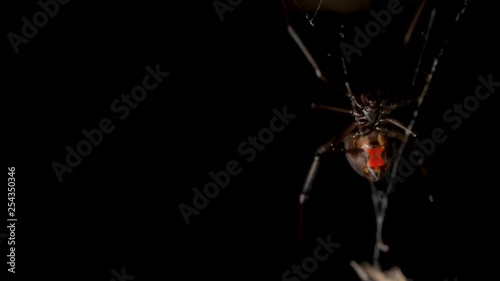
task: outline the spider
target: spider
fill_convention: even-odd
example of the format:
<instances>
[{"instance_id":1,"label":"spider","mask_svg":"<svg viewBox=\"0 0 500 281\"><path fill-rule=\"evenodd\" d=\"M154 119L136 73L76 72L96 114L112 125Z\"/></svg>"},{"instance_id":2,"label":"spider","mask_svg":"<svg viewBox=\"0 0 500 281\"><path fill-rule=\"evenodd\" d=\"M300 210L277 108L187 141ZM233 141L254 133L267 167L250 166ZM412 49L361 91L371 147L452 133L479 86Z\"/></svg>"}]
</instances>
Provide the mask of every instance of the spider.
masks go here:
<instances>
[{"instance_id":1,"label":"spider","mask_svg":"<svg viewBox=\"0 0 500 281\"><path fill-rule=\"evenodd\" d=\"M441 56L446 40L440 51L434 58L430 72L425 74L425 82L420 96L415 100L405 100L394 102L389 102L386 92L380 89L375 91L362 93L358 96L354 94L347 78L347 69L344 56L340 57L345 78L343 87L334 87L349 99L351 105L350 109L312 103L312 108L326 110L338 113L351 115L354 120L339 136L334 137L319 147L316 152L300 196L301 207L308 197L322 157L331 151L344 153L349 164L355 172L373 184L385 178L392 169L393 174L397 167L398 159L402 155L402 150L408 143L410 136L414 138L416 134L412 129L421 104L426 95L440 56ZM288 32L314 70L316 77L330 85L334 84L324 75L317 62L292 25L288 14L287 5L284 0L282 1ZM417 100L417 106L415 110L413 119L408 126L389 115L395 110L409 104ZM415 86L415 80L421 69L422 59L436 11L435 7L431 13L417 65L411 86ZM428 1L422 0L404 37L404 44L408 43L421 16L422 12ZM309 15L305 17L310 25L314 27L313 21L323 1L320 1L311 19ZM464 12L468 2L455 18L456 22ZM394 144L396 140L402 142L399 150ZM389 180L389 191L393 184ZM343 38L342 30L339 34L341 39ZM300 6L298 2L294 0L295 4Z\"/></svg>"},{"instance_id":2,"label":"spider","mask_svg":"<svg viewBox=\"0 0 500 281\"><path fill-rule=\"evenodd\" d=\"M357 173L371 181L376 182L382 179L387 172L391 161L388 156L387 150L391 138L397 138L401 139L401 135L389 128L390 125L397 127L410 134L411 136L416 137L416 134L407 127L397 120L389 117L388 116L392 111L411 102L407 101L388 103L387 98L382 91L378 91L376 95L362 94L359 100L349 91L348 96L351 100L352 106L351 110L330 106L312 104L312 108L322 109L336 112L349 114L354 117L354 121L352 125L348 127L340 137L333 139L319 148L316 155L316 161L328 151L340 151L344 152L348 161L351 166ZM343 143L344 147L338 146Z\"/></svg>"},{"instance_id":3,"label":"spider","mask_svg":"<svg viewBox=\"0 0 500 281\"><path fill-rule=\"evenodd\" d=\"M382 228L388 203L388 195L394 191L394 181L399 162L407 145L413 143L409 137L415 138L416 134L412 129L422 103L427 94L435 70L448 40L446 39L430 65L430 71L424 72L423 60L424 54L436 13L437 8L433 7L430 14L419 55L411 84L413 91L417 88L416 81L418 74L423 73L424 77L423 86L418 99L389 102L387 92L378 87L365 87L358 96L354 94L347 77L347 69L345 59L341 55L341 61L344 77L344 82L342 87L337 86L326 77L313 56L291 24L285 0L282 1L289 35L300 49L313 69L318 78L346 96L350 102L352 108L344 108L313 103L312 108L325 110L350 115L353 119L351 124L338 136L332 138L317 149L314 158L299 196L299 230L298 234L299 242L302 249L303 235L303 222L304 206L316 175L322 158L330 152L343 153L351 167L355 172L367 180L371 186L372 198L376 219L376 226L375 241L373 253L373 268L379 276L381 271L379 258L381 251L387 252L389 248L382 240ZM409 125L405 125L389 115L395 110L414 102L418 102L413 113L413 117ZM410 41L428 0L422 0L419 4L403 40L404 46ZM314 20L324 0L320 0L312 16L306 15L307 22L315 28ZM360 266L353 262L353 268L362 280L380 280L367 277ZM455 23L459 21L468 6L468 0L465 0L464 5L455 18ZM374 185L380 181L384 178L388 178L388 183L386 188ZM344 39L343 23L339 33L340 40ZM292 0L299 7L298 0ZM330 5L337 3L332 1ZM367 269L371 272L372 267Z\"/></svg>"}]
</instances>

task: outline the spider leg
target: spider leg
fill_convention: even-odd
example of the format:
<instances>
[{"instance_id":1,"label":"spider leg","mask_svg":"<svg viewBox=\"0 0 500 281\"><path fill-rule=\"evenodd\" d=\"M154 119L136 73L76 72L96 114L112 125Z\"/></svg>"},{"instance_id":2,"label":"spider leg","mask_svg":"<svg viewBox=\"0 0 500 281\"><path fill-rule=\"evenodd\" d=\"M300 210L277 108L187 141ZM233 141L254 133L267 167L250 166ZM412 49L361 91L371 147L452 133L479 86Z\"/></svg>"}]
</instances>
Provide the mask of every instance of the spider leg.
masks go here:
<instances>
[{"instance_id":1,"label":"spider leg","mask_svg":"<svg viewBox=\"0 0 500 281\"><path fill-rule=\"evenodd\" d=\"M436 12L436 8L434 8L431 13L431 16L429 21L427 30L425 36L424 42L419 58L412 82L412 85L415 86L416 79L420 68L426 47L430 32L432 28L433 23ZM426 74L426 76L428 83L429 84L436 65L444 50L447 44L449 36L445 41L441 48L441 49L434 59L434 64L430 74ZM469 4L469 0L464 0L464 6L456 16L455 19L455 23L459 22L460 18L462 17L466 10ZM426 0L424 0L421 6L425 5Z\"/></svg>"},{"instance_id":2,"label":"spider leg","mask_svg":"<svg viewBox=\"0 0 500 281\"><path fill-rule=\"evenodd\" d=\"M293 39L296 44L297 44L308 61L314 69L315 71L316 76L323 81L330 84L328 80L323 74L317 63L312 55L308 49L302 41L300 37L292 26L289 19L287 6L285 2L285 0L282 0L282 4L285 15L285 16L287 27L288 32Z\"/></svg>"},{"instance_id":3,"label":"spider leg","mask_svg":"<svg viewBox=\"0 0 500 281\"><path fill-rule=\"evenodd\" d=\"M429 87L431 83L434 73L436 69L440 58L443 54L445 48L447 44L449 36L444 42L440 50L434 58L432 64L431 68L430 73L426 74L426 80L421 93L417 101L417 106L414 112L412 121L410 123L407 128L408 131L412 129L424 99L427 95ZM408 140L408 134L405 134L402 144L398 152L398 155L393 166L390 178L392 179L389 183L388 190L390 193L394 189L394 185L393 180L396 175L398 168L400 159L404 148ZM424 50L431 29L436 11L436 7L432 11L430 20L429 22L424 44ZM455 20L455 24L459 21L464 14L468 6L469 1L465 0L464 5L460 12L456 15ZM423 51L422 49L419 59L415 74L412 83L414 87L417 74L419 70L423 55Z\"/></svg>"},{"instance_id":4,"label":"spider leg","mask_svg":"<svg viewBox=\"0 0 500 281\"><path fill-rule=\"evenodd\" d=\"M447 45L448 39L446 39L438 54L434 57L431 68L430 73L426 74L426 80L424 85L422 91L417 100L417 106L413 114L413 117L409 125L406 127L400 123L396 120L392 119L392 123L388 118L387 121L405 130L406 132L405 136L403 137L402 144L399 149L397 157L391 171L390 181L388 187L388 192L392 192L394 189L394 179L398 170L400 159L403 153L403 150L407 143L410 133L414 138L416 135L412 130L419 112L421 106L424 100L428 93L428 90L432 80L433 76L438 64L439 60L443 53L445 46ZM431 13L431 17L429 21L424 43L423 49L421 51L416 70L413 79L412 84L414 87L418 71L419 71L429 34L432 27L436 11L436 8L434 8ZM456 17L455 22L458 22L460 18L464 13L467 6L467 1L464 7Z\"/></svg>"},{"instance_id":5,"label":"spider leg","mask_svg":"<svg viewBox=\"0 0 500 281\"><path fill-rule=\"evenodd\" d=\"M345 139L356 127L356 123L352 123L341 135L339 138L335 137L331 139L327 142L320 146L316 151L313 162L310 168L305 182L301 193L299 199L301 205L308 199L308 195L312 187L312 184L314 180L319 167L320 161L322 157L331 151L341 151L340 149L336 149L338 144L342 143Z\"/></svg>"},{"instance_id":6,"label":"spider leg","mask_svg":"<svg viewBox=\"0 0 500 281\"><path fill-rule=\"evenodd\" d=\"M301 193L299 197L299 201L302 206L308 198L308 194L312 188L312 184L316 176L319 166L321 158L329 152L334 150L339 142L336 136L327 142L320 146L316 151L313 162L310 168L305 182Z\"/></svg>"},{"instance_id":7,"label":"spider leg","mask_svg":"<svg viewBox=\"0 0 500 281\"><path fill-rule=\"evenodd\" d=\"M308 195L312 187L312 184L316 176L322 157L329 152L334 151L344 151L338 148L338 147L353 130L356 129L356 123L352 123L349 127L346 128L339 138L335 137L331 139L327 142L320 146L316 151L313 162L311 166L307 175L306 180L303 186L301 194L299 196L299 204L300 202L299 211L299 242L302 243L303 219L303 213L304 204L308 198Z\"/></svg>"},{"instance_id":8,"label":"spider leg","mask_svg":"<svg viewBox=\"0 0 500 281\"><path fill-rule=\"evenodd\" d=\"M352 92L348 83L349 82L345 82L347 92L343 89L342 89L336 84L330 81L322 72L318 64L307 47L306 46L298 34L292 26L289 18L287 6L284 0L282 0L282 6L285 14L285 18L287 26L287 30L290 35L298 46L314 70L316 75L318 78L332 87L337 91L343 93L348 96L351 100L355 99L352 94ZM345 69L345 63L343 57L342 59Z\"/></svg>"},{"instance_id":9,"label":"spider leg","mask_svg":"<svg viewBox=\"0 0 500 281\"><path fill-rule=\"evenodd\" d=\"M419 19L424 7L427 2L427 0L423 0L418 9L405 35L404 40L404 45L406 46L409 42L413 33L415 27Z\"/></svg>"},{"instance_id":10,"label":"spider leg","mask_svg":"<svg viewBox=\"0 0 500 281\"><path fill-rule=\"evenodd\" d=\"M394 102L385 107L385 109L382 114L388 114L394 110L405 106L410 104L416 101L415 99L411 99L409 100L403 100L396 102Z\"/></svg>"},{"instance_id":11,"label":"spider leg","mask_svg":"<svg viewBox=\"0 0 500 281\"><path fill-rule=\"evenodd\" d=\"M314 103L310 106L314 109L321 109L345 114L354 115L354 112L351 110L340 108L332 106L328 106Z\"/></svg>"},{"instance_id":12,"label":"spider leg","mask_svg":"<svg viewBox=\"0 0 500 281\"><path fill-rule=\"evenodd\" d=\"M375 129L380 132L387 134L389 137L393 137L394 136L394 132L391 130L387 128L376 126Z\"/></svg>"},{"instance_id":13,"label":"spider leg","mask_svg":"<svg viewBox=\"0 0 500 281\"><path fill-rule=\"evenodd\" d=\"M310 168L305 182L300 195L299 196L299 235L298 239L299 239L300 248L302 248L303 234L303 226L304 204L308 198L308 194L312 188L312 184L316 176L319 166L321 158L329 152L333 150L335 146L339 143L336 137L334 137L324 144L319 147L316 152L314 158L313 162Z\"/></svg>"},{"instance_id":14,"label":"spider leg","mask_svg":"<svg viewBox=\"0 0 500 281\"><path fill-rule=\"evenodd\" d=\"M381 119L380 122L393 124L394 125L402 129L406 132L412 135L412 137L416 137L416 133L411 130L407 127L397 120L392 118L384 118L386 119Z\"/></svg>"},{"instance_id":15,"label":"spider leg","mask_svg":"<svg viewBox=\"0 0 500 281\"><path fill-rule=\"evenodd\" d=\"M431 16L429 21L427 30L425 36L424 41L419 57L415 71L412 81L412 86L415 86L416 81L418 73L419 73L423 58L426 47L431 29L432 29L434 18L436 13L436 9L434 8L431 13Z\"/></svg>"},{"instance_id":16,"label":"spider leg","mask_svg":"<svg viewBox=\"0 0 500 281\"><path fill-rule=\"evenodd\" d=\"M329 83L328 79L323 75L317 63L307 48L304 44L299 36L290 24L289 23L287 28L289 33L301 50L313 68L314 68L316 76L323 81Z\"/></svg>"}]
</instances>

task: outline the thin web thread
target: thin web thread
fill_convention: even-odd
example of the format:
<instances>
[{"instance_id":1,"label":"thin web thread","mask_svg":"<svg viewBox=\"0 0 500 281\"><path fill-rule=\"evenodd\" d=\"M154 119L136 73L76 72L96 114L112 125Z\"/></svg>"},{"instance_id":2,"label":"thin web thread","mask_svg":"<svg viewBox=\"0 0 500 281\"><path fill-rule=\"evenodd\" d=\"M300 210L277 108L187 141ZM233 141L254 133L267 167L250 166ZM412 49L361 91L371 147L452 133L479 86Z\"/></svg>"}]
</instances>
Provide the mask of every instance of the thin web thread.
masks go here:
<instances>
[{"instance_id":1,"label":"thin web thread","mask_svg":"<svg viewBox=\"0 0 500 281\"><path fill-rule=\"evenodd\" d=\"M309 22L311 25L312 26L314 27L314 25L313 21L315 18L323 2L323 0L320 0L318 5L314 13L312 18L310 20L309 17L306 13L306 18ZM294 1L295 3L295 0Z\"/></svg>"}]
</instances>

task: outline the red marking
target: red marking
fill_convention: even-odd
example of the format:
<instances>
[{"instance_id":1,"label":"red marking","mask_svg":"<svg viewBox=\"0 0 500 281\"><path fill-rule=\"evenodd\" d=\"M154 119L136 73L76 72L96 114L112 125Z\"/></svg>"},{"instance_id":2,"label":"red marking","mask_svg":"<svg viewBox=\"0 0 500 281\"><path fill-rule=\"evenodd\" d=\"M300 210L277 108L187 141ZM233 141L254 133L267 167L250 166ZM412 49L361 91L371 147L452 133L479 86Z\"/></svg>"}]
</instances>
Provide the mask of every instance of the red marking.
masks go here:
<instances>
[{"instance_id":1,"label":"red marking","mask_svg":"<svg viewBox=\"0 0 500 281\"><path fill-rule=\"evenodd\" d=\"M365 150L368 154L369 156L368 163L367 163L369 167L374 168L378 168L387 164L382 156L383 150L384 152L384 147L379 147L377 148L366 148Z\"/></svg>"}]
</instances>

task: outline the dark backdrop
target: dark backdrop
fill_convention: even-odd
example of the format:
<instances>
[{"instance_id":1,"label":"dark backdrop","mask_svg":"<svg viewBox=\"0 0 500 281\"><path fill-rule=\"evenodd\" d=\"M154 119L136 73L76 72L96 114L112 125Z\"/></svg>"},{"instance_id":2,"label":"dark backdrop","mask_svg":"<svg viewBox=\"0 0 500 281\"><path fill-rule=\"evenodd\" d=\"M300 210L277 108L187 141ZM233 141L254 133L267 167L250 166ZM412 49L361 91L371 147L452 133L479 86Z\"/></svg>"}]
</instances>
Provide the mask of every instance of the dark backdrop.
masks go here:
<instances>
[{"instance_id":1,"label":"dark backdrop","mask_svg":"<svg viewBox=\"0 0 500 281\"><path fill-rule=\"evenodd\" d=\"M298 196L316 148L350 124L350 117L309 110L310 101L349 106L349 101L320 82L287 31L279 1L246 1L226 13L222 22L210 1L163 3L134 1L111 3L72 1L65 5L15 54L7 35L4 64L6 122L4 126L6 165L16 167L16 212L18 219L16 231L16 279L27 280L29 274L52 280L111 280L114 270L136 276L134 280L176 279L191 280L210 279L281 280L283 272L300 263L298 236ZM451 35L415 127L421 139L429 138L433 129L441 126L449 137L426 162L430 178L409 180L392 193L383 234L391 249L384 257L386 266L397 265L413 280L476 280L489 274L498 252L493 228L497 223L497 128L497 93L484 102L454 131L441 115L473 93L480 75L499 81L496 13L482 2L474 1L458 26L447 24L461 5L440 3L440 29L430 50L438 50L446 35ZM374 235L374 217L369 184L351 170L343 156L326 156L305 211L305 244L302 256L310 256L317 244L316 237L330 237L341 246L311 275L310 280L357 280L348 261L370 261ZM399 67L414 59L416 48L409 56L393 51L397 32L373 44L364 61L361 56L358 69L367 66L361 77L377 82L382 72L385 80L401 86L406 79ZM209 172L223 170L231 159L240 162L242 171L197 215L192 215L187 226L178 208L181 203L192 206L193 188L201 189L210 181ZM95 129L103 118L111 118L116 128L59 183L52 166L53 160L65 164L66 146L74 147L85 138L80 131ZM147 66L156 67L171 74L121 121L109 108L113 101L142 82ZM238 150L239 144L269 125L274 109L283 110L297 116L249 163ZM11 32L20 34L24 16L30 19L40 8L36 1L10 2L4 13L4 36ZM395 90L394 99L412 97L412 93ZM400 111L403 120L409 122L413 109ZM6 239L1 241L2 257L7 253ZM343 77L331 77L341 83Z\"/></svg>"}]
</instances>

